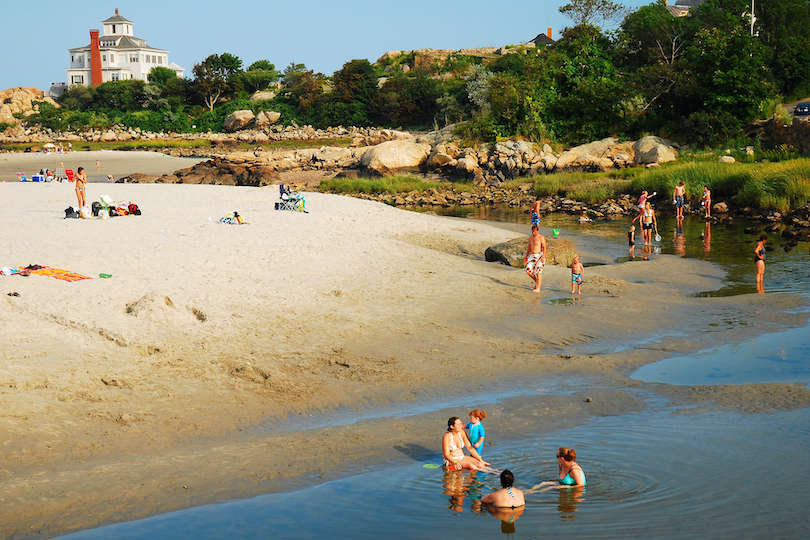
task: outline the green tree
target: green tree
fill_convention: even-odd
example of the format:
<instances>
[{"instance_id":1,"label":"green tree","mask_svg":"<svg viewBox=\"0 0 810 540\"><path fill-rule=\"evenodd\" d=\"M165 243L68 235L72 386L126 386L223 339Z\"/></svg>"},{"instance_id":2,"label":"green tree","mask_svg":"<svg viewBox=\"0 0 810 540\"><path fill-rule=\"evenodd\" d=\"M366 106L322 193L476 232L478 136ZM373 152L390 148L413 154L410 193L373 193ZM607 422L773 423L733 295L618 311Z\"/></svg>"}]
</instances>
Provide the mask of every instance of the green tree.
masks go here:
<instances>
[{"instance_id":1,"label":"green tree","mask_svg":"<svg viewBox=\"0 0 810 540\"><path fill-rule=\"evenodd\" d=\"M194 90L199 94L207 108L212 112L216 103L224 97L228 97L234 93L236 79L241 72L242 63L239 58L229 53L224 53L220 55L214 54L209 56L199 64L195 64L192 70L195 78L194 83Z\"/></svg>"},{"instance_id":2,"label":"green tree","mask_svg":"<svg viewBox=\"0 0 810 540\"><path fill-rule=\"evenodd\" d=\"M782 94L800 99L810 94L810 31L810 2L806 0L768 0L768 2L756 2L756 28L760 38L767 48L767 61L776 77L775 81L779 90Z\"/></svg>"},{"instance_id":3,"label":"green tree","mask_svg":"<svg viewBox=\"0 0 810 540\"><path fill-rule=\"evenodd\" d=\"M274 65L267 60L258 60L250 65L248 69L240 75L240 79L245 90L252 93L258 91L266 89L271 84L275 82L279 79L280 75L276 70Z\"/></svg>"},{"instance_id":4,"label":"green tree","mask_svg":"<svg viewBox=\"0 0 810 540\"><path fill-rule=\"evenodd\" d=\"M617 23L623 19L627 13L627 9L623 5L606 0L572 0L569 3L559 8L559 12L568 17L575 23L575 26L587 25L598 26L611 25Z\"/></svg>"},{"instance_id":5,"label":"green tree","mask_svg":"<svg viewBox=\"0 0 810 540\"><path fill-rule=\"evenodd\" d=\"M366 105L376 96L378 89L378 75L374 67L366 59L358 59L345 63L342 68L334 73L332 78L333 86L332 92L337 100L347 103L356 102Z\"/></svg>"},{"instance_id":6,"label":"green tree","mask_svg":"<svg viewBox=\"0 0 810 540\"><path fill-rule=\"evenodd\" d=\"M177 78L177 73L170 69L160 66L155 66L150 71L148 77L148 83L161 87L165 85L167 81L173 78Z\"/></svg>"}]
</instances>

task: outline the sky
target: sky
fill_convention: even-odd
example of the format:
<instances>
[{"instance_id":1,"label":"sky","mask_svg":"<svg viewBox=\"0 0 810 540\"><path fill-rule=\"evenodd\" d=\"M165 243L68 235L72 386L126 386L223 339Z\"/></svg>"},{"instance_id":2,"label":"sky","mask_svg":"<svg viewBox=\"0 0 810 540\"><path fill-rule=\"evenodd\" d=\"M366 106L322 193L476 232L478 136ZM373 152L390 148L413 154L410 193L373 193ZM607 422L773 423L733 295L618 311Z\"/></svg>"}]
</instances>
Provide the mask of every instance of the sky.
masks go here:
<instances>
[{"instance_id":1,"label":"sky","mask_svg":"<svg viewBox=\"0 0 810 540\"><path fill-rule=\"evenodd\" d=\"M568 0L438 0L412 0L395 2L386 0L218 0L84 0L72 3L61 0L39 0L34 8L23 2L4 2L1 16L6 30L0 34L0 90L22 86L47 90L52 82L66 82L70 48L88 46L90 29L104 30L101 22L115 15L115 9L134 24L134 35L152 47L169 51L169 61L184 67L186 78L192 78L192 66L212 54L231 53L242 59L245 68L257 60L268 60L281 70L291 63L304 63L308 69L331 75L352 59L365 59L374 62L387 51L428 48L449 49L492 47L523 43L552 28L554 39L559 39L562 29L574 23L557 11ZM654 0L626 0L620 3L632 8L654 3Z\"/></svg>"}]
</instances>

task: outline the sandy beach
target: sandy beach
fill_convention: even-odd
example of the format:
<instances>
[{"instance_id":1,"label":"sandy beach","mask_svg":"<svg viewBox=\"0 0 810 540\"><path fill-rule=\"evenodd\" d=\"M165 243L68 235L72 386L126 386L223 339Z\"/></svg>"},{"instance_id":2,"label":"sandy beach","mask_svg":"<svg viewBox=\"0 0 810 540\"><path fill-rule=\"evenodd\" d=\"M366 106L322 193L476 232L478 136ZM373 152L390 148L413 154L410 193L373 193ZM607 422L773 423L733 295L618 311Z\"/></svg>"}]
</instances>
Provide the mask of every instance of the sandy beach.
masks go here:
<instances>
[{"instance_id":1,"label":"sandy beach","mask_svg":"<svg viewBox=\"0 0 810 540\"><path fill-rule=\"evenodd\" d=\"M546 302L570 292L570 268L546 267L542 293L534 294L524 271L482 261L485 248L521 234L479 222L414 213L373 202L319 193L306 193L308 213L274 211L278 187L248 188L203 185L89 184L88 202L104 196L137 204L144 214L101 220L64 220L64 208L76 202L72 184L0 183L0 266L43 265L91 277L71 283L43 275L0 277L0 537L35 538L202 504L292 488L402 458L405 449L437 452L446 417L486 403L434 407L430 412L398 416L397 410L422 402L452 403L495 382L507 386L523 379L583 377L603 381L601 390L558 395L547 394L490 404L500 423L491 426L493 439L513 439L528 431L631 411L644 406L627 389L641 384L626 377L637 366L751 335L807 323L800 297L775 294L696 299L691 293L719 288L724 273L712 263L661 255L648 262L587 268L582 300L572 304ZM810 406L810 391L799 384L670 389L649 384L649 391L680 403L710 402L728 410L782 410ZM325 413L388 409L386 416L340 425L318 424ZM218 219L233 210L245 217L247 225L219 225ZM18 156L0 155L0 167L16 169ZM90 171L96 159L78 153Z\"/></svg>"}]
</instances>

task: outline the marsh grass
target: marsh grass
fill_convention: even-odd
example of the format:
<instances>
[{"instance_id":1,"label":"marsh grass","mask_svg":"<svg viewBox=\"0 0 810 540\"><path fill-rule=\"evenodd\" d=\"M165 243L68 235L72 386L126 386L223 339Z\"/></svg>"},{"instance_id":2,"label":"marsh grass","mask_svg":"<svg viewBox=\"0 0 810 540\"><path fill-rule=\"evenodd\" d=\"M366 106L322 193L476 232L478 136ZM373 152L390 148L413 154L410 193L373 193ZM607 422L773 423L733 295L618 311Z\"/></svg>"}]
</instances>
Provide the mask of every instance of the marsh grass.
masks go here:
<instances>
[{"instance_id":1,"label":"marsh grass","mask_svg":"<svg viewBox=\"0 0 810 540\"><path fill-rule=\"evenodd\" d=\"M590 173L575 172L567 173L544 175L533 177L535 196L542 197L558 195L589 204L599 203L625 192L630 185L632 174L626 175L607 173Z\"/></svg>"},{"instance_id":2,"label":"marsh grass","mask_svg":"<svg viewBox=\"0 0 810 540\"><path fill-rule=\"evenodd\" d=\"M404 193L412 191L425 191L432 188L449 187L448 183L429 182L413 176L393 176L395 177L372 178L343 178L323 179L320 184L320 190L338 193L360 193L371 194L394 193Z\"/></svg>"}]
</instances>

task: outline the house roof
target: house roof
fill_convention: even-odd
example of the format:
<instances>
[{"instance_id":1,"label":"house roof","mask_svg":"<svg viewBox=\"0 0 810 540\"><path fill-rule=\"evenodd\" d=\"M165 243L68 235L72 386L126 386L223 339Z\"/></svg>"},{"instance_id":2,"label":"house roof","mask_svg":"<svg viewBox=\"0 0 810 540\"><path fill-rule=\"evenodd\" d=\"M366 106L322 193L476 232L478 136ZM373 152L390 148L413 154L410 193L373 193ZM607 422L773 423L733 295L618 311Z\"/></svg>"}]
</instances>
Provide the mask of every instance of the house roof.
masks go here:
<instances>
[{"instance_id":1,"label":"house roof","mask_svg":"<svg viewBox=\"0 0 810 540\"><path fill-rule=\"evenodd\" d=\"M116 9L116 14L106 20L102 21L102 23L133 23L122 16L119 15Z\"/></svg>"},{"instance_id":2,"label":"house roof","mask_svg":"<svg viewBox=\"0 0 810 540\"><path fill-rule=\"evenodd\" d=\"M556 43L556 41L549 37L544 33L539 33L534 39L530 41L538 45L548 45Z\"/></svg>"},{"instance_id":3,"label":"house roof","mask_svg":"<svg viewBox=\"0 0 810 540\"><path fill-rule=\"evenodd\" d=\"M101 46L101 50L121 50L144 49L159 52L168 53L168 51L148 46L144 40L135 37L123 36L119 36L115 38L116 44L114 45ZM70 52L78 52L90 50L90 45L83 47L69 49ZM144 44L140 46L139 42Z\"/></svg>"}]
</instances>

